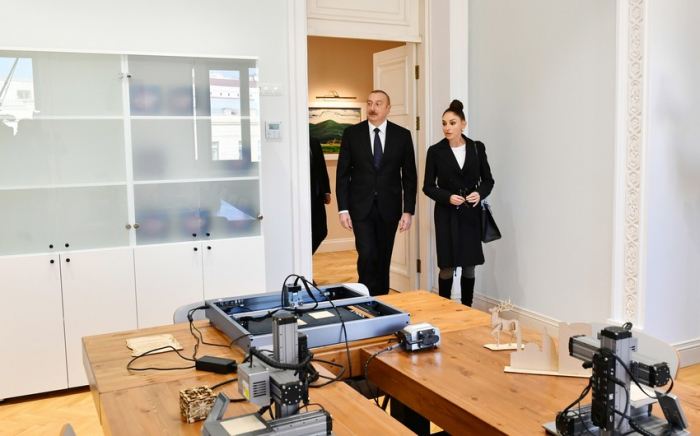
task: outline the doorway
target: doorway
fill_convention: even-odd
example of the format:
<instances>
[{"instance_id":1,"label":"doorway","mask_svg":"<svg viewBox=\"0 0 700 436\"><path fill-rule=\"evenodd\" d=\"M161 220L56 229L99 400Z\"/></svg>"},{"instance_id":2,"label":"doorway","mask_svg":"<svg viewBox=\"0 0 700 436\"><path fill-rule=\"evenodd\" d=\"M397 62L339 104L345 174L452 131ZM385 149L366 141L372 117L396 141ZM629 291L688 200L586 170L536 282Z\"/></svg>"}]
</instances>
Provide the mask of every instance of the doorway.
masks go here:
<instances>
[{"instance_id":1,"label":"doorway","mask_svg":"<svg viewBox=\"0 0 700 436\"><path fill-rule=\"evenodd\" d=\"M308 96L309 106L315 108L334 108L353 109L361 111L361 120L365 119L365 110L367 94L374 88L373 59L375 53L406 46L406 42L366 40L308 36L307 41L308 55ZM313 258L314 279L319 283L337 283L335 279L348 277L353 273L353 281L357 281L356 256L353 234L340 226L335 195L335 181L337 162L337 150L331 146L323 150L331 187L331 203L326 206L328 235L316 252ZM403 289L412 288L406 280L397 286ZM417 227L415 219L411 231L416 231ZM395 281L392 277L392 289ZM394 101L392 97L392 114ZM402 248L400 254L405 254ZM320 274L330 275L325 277Z\"/></svg>"}]
</instances>

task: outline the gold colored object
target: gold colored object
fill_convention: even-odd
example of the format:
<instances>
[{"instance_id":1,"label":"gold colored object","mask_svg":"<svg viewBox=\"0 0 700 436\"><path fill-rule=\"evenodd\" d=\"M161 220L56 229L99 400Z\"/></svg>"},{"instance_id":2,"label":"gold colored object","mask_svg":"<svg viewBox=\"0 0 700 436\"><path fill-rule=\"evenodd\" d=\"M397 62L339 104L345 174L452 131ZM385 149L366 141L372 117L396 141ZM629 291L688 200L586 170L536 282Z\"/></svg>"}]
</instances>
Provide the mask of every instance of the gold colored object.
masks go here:
<instances>
[{"instance_id":1,"label":"gold colored object","mask_svg":"<svg viewBox=\"0 0 700 436\"><path fill-rule=\"evenodd\" d=\"M206 419L216 399L216 397L213 392L208 386L205 385L189 389L184 389L180 391L180 408L183 421L190 423Z\"/></svg>"}]
</instances>

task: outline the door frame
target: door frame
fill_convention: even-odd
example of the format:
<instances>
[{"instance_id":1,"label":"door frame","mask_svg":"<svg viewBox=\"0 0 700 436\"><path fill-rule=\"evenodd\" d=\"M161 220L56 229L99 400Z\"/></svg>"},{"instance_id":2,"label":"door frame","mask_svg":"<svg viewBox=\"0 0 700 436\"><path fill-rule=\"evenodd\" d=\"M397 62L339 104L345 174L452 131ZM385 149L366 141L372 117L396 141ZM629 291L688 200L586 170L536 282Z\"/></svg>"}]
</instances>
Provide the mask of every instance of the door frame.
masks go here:
<instances>
[{"instance_id":1,"label":"door frame","mask_svg":"<svg viewBox=\"0 0 700 436\"><path fill-rule=\"evenodd\" d=\"M430 230L430 206L421 189L424 170L424 158L432 139L431 105L429 97L430 82L429 53L429 19L431 12L431 1L419 0L418 17L423 40L418 42L399 38L392 40L415 44L416 62L420 70L420 76L416 83L415 112L421 121L420 129L416 130L415 142L418 177L418 192L413 226L417 233L414 263L420 260L421 272L416 274L416 289L428 289L432 282L431 269L434 263L434 252L429 250L432 238ZM308 126L308 64L306 39L308 35L307 26L307 6L305 0L295 0L289 3L289 33L288 44L290 56L290 66L289 101L292 108L289 132L290 142L294 144L308 144L309 139ZM296 273L309 277L313 277L313 267L311 247L310 200L307 195L299 195L310 190L308 175L309 163L307 147L298 146L292 151L291 180L294 187L292 204L295 209L292 214L293 248L293 266Z\"/></svg>"}]
</instances>

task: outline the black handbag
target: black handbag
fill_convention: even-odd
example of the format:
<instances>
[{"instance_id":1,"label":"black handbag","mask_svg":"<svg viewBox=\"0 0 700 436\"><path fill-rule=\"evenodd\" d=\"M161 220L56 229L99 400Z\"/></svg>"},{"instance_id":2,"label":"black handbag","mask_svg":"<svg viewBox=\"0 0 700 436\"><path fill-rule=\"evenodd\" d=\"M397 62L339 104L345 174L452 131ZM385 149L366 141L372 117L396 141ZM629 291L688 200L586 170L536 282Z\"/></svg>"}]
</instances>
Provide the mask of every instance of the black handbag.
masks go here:
<instances>
[{"instance_id":1,"label":"black handbag","mask_svg":"<svg viewBox=\"0 0 700 436\"><path fill-rule=\"evenodd\" d=\"M484 201L482 204L482 243L488 243L499 239L502 237L499 229L494 219L491 211L491 207L489 203Z\"/></svg>"},{"instance_id":2,"label":"black handbag","mask_svg":"<svg viewBox=\"0 0 700 436\"><path fill-rule=\"evenodd\" d=\"M493 216L490 205L486 199L481 201L482 209L482 232L481 239L483 243L488 243L500 239L502 236ZM480 170L481 164L477 146L475 141L475 150L478 158L479 178L479 186L481 182Z\"/></svg>"}]
</instances>

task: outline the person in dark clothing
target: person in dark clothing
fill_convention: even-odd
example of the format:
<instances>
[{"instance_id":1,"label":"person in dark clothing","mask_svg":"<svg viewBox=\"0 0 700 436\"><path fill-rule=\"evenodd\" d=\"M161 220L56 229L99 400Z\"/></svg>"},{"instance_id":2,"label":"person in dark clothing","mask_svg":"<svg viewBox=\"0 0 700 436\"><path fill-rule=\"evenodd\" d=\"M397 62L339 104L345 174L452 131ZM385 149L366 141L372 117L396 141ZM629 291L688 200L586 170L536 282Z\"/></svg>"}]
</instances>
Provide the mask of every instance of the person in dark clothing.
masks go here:
<instances>
[{"instance_id":1,"label":"person in dark clothing","mask_svg":"<svg viewBox=\"0 0 700 436\"><path fill-rule=\"evenodd\" d=\"M353 231L358 257L357 261L359 282L366 286L372 296L388 294L390 287L390 264L397 227L400 232L409 231L415 209L417 185L417 175L414 150L411 134L408 130L387 120L391 108L389 96L382 90L370 92L367 103L367 120L344 129L337 166L336 191L340 222L344 229Z\"/></svg>"},{"instance_id":2,"label":"person in dark clothing","mask_svg":"<svg viewBox=\"0 0 700 436\"><path fill-rule=\"evenodd\" d=\"M463 104L458 100L454 100L443 114L442 121L444 139L430 147L427 153L423 192L435 201L434 218L436 237L437 263L440 270L438 281L439 295L451 299L453 279L457 267L461 267L461 303L471 307L475 280L475 266L483 264L484 260L481 238L481 200L489 195L494 185L494 181L487 158L484 144L466 137L462 132L467 124L463 110Z\"/></svg>"},{"instance_id":3,"label":"person in dark clothing","mask_svg":"<svg viewBox=\"0 0 700 436\"><path fill-rule=\"evenodd\" d=\"M326 205L330 204L331 198L331 192L329 178L326 164L322 148L318 138L310 137L310 176L311 198L312 247L312 254L316 252L318 248L328 234L327 224Z\"/></svg>"}]
</instances>

